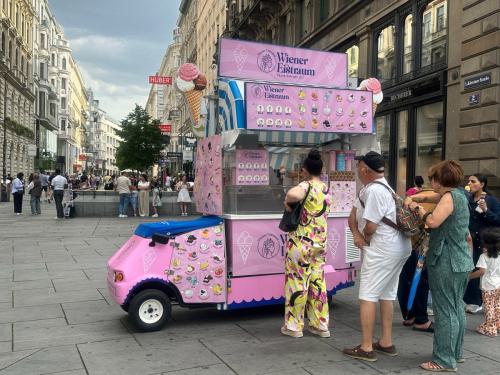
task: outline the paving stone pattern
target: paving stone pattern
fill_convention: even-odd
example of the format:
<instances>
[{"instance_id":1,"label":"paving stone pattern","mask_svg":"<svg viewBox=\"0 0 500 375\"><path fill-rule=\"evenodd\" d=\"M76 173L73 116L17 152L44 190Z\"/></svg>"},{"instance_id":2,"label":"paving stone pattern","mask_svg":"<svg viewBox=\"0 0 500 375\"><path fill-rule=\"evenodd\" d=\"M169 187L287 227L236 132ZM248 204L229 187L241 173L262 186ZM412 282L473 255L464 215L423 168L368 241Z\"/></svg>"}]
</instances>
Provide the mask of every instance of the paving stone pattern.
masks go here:
<instances>
[{"instance_id":1,"label":"paving stone pattern","mask_svg":"<svg viewBox=\"0 0 500 375\"><path fill-rule=\"evenodd\" d=\"M344 357L341 352L344 347L359 344L360 337L356 288L341 291L335 298L332 308L332 338L322 339L306 334L302 339L294 339L282 336L279 331L283 312L281 306L228 312L209 309L191 310L174 307L172 320L163 331L152 333L137 333L128 323L127 316L107 295L105 276L107 259L127 240L139 222L139 218L77 218L66 220L55 220L55 207L43 202L41 216L29 216L29 203L24 201L25 216L13 216L12 203L0 203L0 374L47 374L70 375L98 374L143 375L184 375L267 374L271 375L374 374L425 374L417 365L431 357L432 335L413 331L401 325L399 310L395 312L394 336L400 355L394 358L380 355L378 362L366 363ZM488 338L474 333L474 327L481 322L482 316L468 316L465 349L466 362L459 367L459 374L500 374L500 338Z\"/></svg>"}]
</instances>

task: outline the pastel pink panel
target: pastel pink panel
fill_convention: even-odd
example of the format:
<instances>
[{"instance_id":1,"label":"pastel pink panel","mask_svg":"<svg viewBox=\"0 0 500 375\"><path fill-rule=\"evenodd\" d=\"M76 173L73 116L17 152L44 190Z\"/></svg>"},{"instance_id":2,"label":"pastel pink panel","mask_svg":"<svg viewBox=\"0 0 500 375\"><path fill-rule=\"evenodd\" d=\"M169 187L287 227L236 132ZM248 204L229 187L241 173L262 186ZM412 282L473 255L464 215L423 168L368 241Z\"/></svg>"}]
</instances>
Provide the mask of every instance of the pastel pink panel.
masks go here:
<instances>
[{"instance_id":1,"label":"pastel pink panel","mask_svg":"<svg viewBox=\"0 0 500 375\"><path fill-rule=\"evenodd\" d=\"M234 276L257 275L262 274L283 273L287 238L286 234L278 228L279 220L274 219L270 220L226 220L226 227L229 243L228 248L231 253L232 267L232 272ZM345 230L347 223L347 218L329 218L328 223L327 262L335 268L346 268L345 259Z\"/></svg>"},{"instance_id":2,"label":"pastel pink panel","mask_svg":"<svg viewBox=\"0 0 500 375\"><path fill-rule=\"evenodd\" d=\"M248 80L257 80L261 81L291 83L307 85L321 85L331 87L347 87L347 54L330 52L268 44L232 39L222 38L220 42L219 65L219 76Z\"/></svg>"},{"instance_id":3,"label":"pastel pink panel","mask_svg":"<svg viewBox=\"0 0 500 375\"><path fill-rule=\"evenodd\" d=\"M225 302L226 298L226 263L225 252L224 225L213 227L193 231L176 237L175 241L172 245L174 249L168 274L168 280L174 284L180 292L185 303L214 303Z\"/></svg>"},{"instance_id":4,"label":"pastel pink panel","mask_svg":"<svg viewBox=\"0 0 500 375\"><path fill-rule=\"evenodd\" d=\"M197 211L204 214L211 215L222 215L222 161L221 138L220 134L198 141L196 156L196 164L194 190L194 194Z\"/></svg>"}]
</instances>

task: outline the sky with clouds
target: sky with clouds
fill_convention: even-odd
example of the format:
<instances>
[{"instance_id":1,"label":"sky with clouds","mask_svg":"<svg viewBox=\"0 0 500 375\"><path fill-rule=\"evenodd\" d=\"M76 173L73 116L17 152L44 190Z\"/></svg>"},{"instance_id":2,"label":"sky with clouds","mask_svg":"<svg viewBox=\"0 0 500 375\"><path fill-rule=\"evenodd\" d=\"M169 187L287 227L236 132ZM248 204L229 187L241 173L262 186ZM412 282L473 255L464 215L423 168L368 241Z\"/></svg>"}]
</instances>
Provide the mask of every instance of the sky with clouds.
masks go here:
<instances>
[{"instance_id":1,"label":"sky with clouds","mask_svg":"<svg viewBox=\"0 0 500 375\"><path fill-rule=\"evenodd\" d=\"M49 0L50 8L61 26L73 52L73 56L83 74L86 85L93 89L95 98L99 100L102 109L120 122L134 107L135 103L145 106L149 93L148 75L154 75L159 68L166 49L172 40L172 31L175 27L178 16L180 0Z\"/></svg>"}]
</instances>

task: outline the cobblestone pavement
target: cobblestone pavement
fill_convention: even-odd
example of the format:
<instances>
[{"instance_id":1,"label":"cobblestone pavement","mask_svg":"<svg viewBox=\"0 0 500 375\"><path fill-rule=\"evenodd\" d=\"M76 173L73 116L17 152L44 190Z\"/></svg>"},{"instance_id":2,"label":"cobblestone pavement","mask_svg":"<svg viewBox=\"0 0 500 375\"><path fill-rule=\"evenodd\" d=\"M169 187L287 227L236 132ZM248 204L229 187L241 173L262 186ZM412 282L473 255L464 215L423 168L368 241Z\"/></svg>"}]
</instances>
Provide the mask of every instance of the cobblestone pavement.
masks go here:
<instances>
[{"instance_id":1,"label":"cobblestone pavement","mask_svg":"<svg viewBox=\"0 0 500 375\"><path fill-rule=\"evenodd\" d=\"M343 346L359 344L360 336L355 288L341 291L333 300L332 338L322 339L306 334L300 340L281 336L279 330L282 323L282 309L278 307L226 312L209 309L190 310L173 307L173 320L163 331L154 333L135 333L128 324L126 314L108 298L105 281L106 261L128 238L140 220L135 218L78 218L60 221L54 219L55 211L54 205L42 204L43 216L29 216L29 206L25 200L25 215L13 216L12 203L0 203L0 374L51 374L68 375L97 374L176 374L290 374L420 374L425 372L418 369L419 363L430 358L432 347L432 335L413 331L402 326L399 314L395 312L394 336L400 355L396 358L380 356L378 361L370 364L348 359L341 354ZM500 338L489 338L475 334L474 329L483 316L469 316L465 344L466 362L459 367L459 374L500 374Z\"/></svg>"}]
</instances>

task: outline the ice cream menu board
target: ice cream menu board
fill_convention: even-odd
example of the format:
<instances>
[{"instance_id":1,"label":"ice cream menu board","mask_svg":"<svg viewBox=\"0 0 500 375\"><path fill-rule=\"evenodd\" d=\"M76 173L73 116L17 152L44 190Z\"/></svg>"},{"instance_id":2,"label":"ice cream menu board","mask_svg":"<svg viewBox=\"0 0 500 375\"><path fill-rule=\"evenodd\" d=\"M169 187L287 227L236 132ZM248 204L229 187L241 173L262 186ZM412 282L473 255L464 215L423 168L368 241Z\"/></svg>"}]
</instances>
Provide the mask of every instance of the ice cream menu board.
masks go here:
<instances>
[{"instance_id":1,"label":"ice cream menu board","mask_svg":"<svg viewBox=\"0 0 500 375\"><path fill-rule=\"evenodd\" d=\"M236 185L269 185L269 167L268 154L267 150L245 150L241 149L236 151Z\"/></svg>"},{"instance_id":2,"label":"ice cream menu board","mask_svg":"<svg viewBox=\"0 0 500 375\"><path fill-rule=\"evenodd\" d=\"M373 133L372 100L372 93L368 91L341 89L333 89L254 83L246 82L245 87L246 115L247 129L262 130L352 133Z\"/></svg>"},{"instance_id":3,"label":"ice cream menu board","mask_svg":"<svg viewBox=\"0 0 500 375\"><path fill-rule=\"evenodd\" d=\"M219 70L218 75L222 77L229 77L238 79L259 80L270 82L287 83L311 85L327 85L331 87L347 87L347 54L343 53L330 52L268 44L225 38L221 38L219 42Z\"/></svg>"},{"instance_id":4,"label":"ice cream menu board","mask_svg":"<svg viewBox=\"0 0 500 375\"><path fill-rule=\"evenodd\" d=\"M197 211L209 215L222 215L222 162L221 139L221 135L216 135L198 141L196 156L196 163L194 191Z\"/></svg>"}]
</instances>

